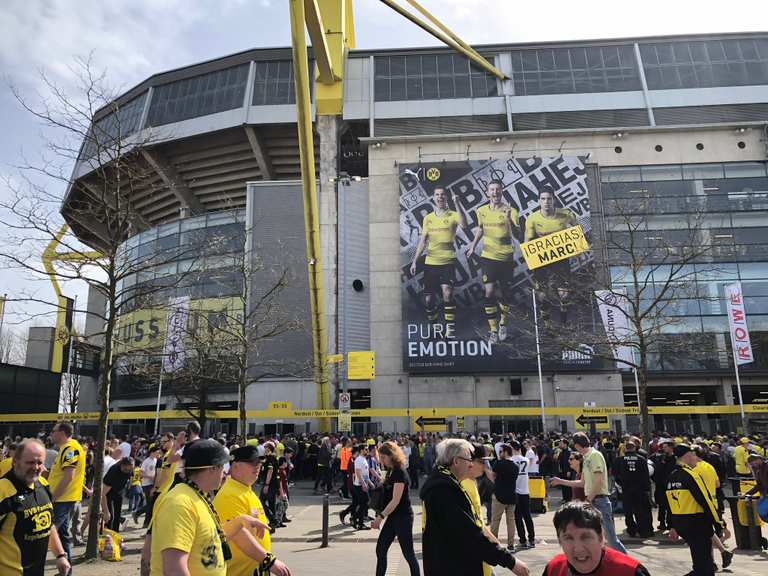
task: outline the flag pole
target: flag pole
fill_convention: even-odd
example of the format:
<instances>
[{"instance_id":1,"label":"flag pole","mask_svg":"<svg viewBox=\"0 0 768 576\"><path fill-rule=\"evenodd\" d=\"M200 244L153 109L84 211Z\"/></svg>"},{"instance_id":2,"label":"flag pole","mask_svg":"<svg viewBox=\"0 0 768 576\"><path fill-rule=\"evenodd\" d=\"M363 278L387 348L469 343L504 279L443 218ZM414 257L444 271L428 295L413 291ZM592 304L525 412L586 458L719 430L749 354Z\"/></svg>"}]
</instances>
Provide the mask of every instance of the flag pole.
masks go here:
<instances>
[{"instance_id":1,"label":"flag pole","mask_svg":"<svg viewBox=\"0 0 768 576\"><path fill-rule=\"evenodd\" d=\"M155 421L154 428L154 435L157 436L159 427L160 407L162 391L164 369L162 360L161 359L160 373L157 398L156 409Z\"/></svg>"},{"instance_id":2,"label":"flag pole","mask_svg":"<svg viewBox=\"0 0 768 576\"><path fill-rule=\"evenodd\" d=\"M546 434L545 407L541 358L538 320L536 294L535 288L532 288L532 294L535 330L536 344L537 360L541 410L542 432Z\"/></svg>"}]
</instances>

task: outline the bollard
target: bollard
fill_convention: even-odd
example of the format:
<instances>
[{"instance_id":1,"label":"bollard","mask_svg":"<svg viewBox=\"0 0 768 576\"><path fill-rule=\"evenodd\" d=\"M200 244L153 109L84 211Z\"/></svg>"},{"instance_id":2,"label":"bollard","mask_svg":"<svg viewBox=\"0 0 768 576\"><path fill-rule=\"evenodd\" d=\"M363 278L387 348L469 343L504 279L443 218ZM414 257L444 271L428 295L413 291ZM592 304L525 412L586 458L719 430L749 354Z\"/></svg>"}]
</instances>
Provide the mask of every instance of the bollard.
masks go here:
<instances>
[{"instance_id":1,"label":"bollard","mask_svg":"<svg viewBox=\"0 0 768 576\"><path fill-rule=\"evenodd\" d=\"M325 548L328 547L329 523L329 494L326 492L323 497L322 522L322 537L321 548Z\"/></svg>"}]
</instances>

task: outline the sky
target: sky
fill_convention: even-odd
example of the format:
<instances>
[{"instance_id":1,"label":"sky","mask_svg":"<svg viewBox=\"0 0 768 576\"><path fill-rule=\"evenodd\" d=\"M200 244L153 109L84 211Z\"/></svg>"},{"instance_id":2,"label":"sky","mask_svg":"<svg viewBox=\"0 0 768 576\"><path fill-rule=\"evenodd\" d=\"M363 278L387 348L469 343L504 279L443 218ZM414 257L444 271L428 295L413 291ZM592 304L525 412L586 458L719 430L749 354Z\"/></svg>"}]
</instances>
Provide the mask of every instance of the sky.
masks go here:
<instances>
[{"instance_id":1,"label":"sky","mask_svg":"<svg viewBox=\"0 0 768 576\"><path fill-rule=\"evenodd\" d=\"M18 180L16 168L24 158L35 163L45 156L46 142L59 136L22 110L11 91L11 85L33 103L47 94L39 74L43 73L65 91L76 96L74 64L77 58L91 57L95 67L105 72L108 84L118 92L130 88L152 74L255 47L290 46L289 0L37 0L3 0L0 4L0 160L0 199L9 195L4 179ZM470 44L485 44L679 34L768 30L768 2L764 0L743 0L733 5L711 0L646 0L642 2L620 2L603 0L530 2L511 0L421 0L421 4ZM413 47L435 45L439 42L377 0L354 0L357 48ZM53 296L48 282L32 279L0 269L0 294L33 293L43 298ZM21 312L29 308L11 304L8 309L19 313L5 323L31 323ZM62 183L43 182L54 194L64 194ZM76 293L84 303L84 286L66 286L67 293ZM52 325L52 321L40 317L30 321L35 325ZM0 244L8 237L0 229ZM398 1L407 7L407 0Z\"/></svg>"}]
</instances>

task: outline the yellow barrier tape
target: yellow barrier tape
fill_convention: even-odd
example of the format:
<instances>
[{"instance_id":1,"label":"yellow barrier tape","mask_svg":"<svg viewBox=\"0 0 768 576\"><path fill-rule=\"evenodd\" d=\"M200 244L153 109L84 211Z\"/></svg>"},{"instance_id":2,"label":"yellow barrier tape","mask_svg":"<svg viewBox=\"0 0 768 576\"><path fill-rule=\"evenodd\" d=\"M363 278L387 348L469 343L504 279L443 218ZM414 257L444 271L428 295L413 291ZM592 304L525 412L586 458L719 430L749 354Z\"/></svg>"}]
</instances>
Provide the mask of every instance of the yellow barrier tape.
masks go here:
<instances>
[{"instance_id":1,"label":"yellow barrier tape","mask_svg":"<svg viewBox=\"0 0 768 576\"><path fill-rule=\"evenodd\" d=\"M463 407L425 408L415 407L409 409L391 408L354 409L349 412L354 417L434 417L438 418L476 416L541 416L541 409L536 407L505 407L501 408ZM247 410L246 414L249 419L307 419L337 417L341 414L339 410L321 410L317 409L293 410L288 402L272 402L268 410ZM25 422L53 422L61 420L89 421L98 419L98 412L70 413L0 414L0 423ZM545 415L552 416L636 415L640 412L636 407L545 407ZM671 415L688 414L739 414L739 406L681 406L649 407L649 414ZM155 411L111 411L109 420L145 420L154 419ZM164 410L160 412L160 419L191 419L190 413L184 410ZM236 419L240 416L237 410L207 411L207 417L214 419ZM761 404L745 404L744 408L746 413L768 413L768 406Z\"/></svg>"}]
</instances>

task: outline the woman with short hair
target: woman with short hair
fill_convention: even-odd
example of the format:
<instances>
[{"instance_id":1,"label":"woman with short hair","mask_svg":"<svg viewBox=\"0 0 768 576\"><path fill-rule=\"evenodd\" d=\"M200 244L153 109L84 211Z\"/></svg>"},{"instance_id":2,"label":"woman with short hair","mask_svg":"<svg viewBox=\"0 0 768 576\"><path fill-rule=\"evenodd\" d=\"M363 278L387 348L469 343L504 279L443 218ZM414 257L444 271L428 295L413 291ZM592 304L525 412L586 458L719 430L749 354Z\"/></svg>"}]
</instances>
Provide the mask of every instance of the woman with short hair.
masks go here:
<instances>
[{"instance_id":1,"label":"woman with short hair","mask_svg":"<svg viewBox=\"0 0 768 576\"><path fill-rule=\"evenodd\" d=\"M381 528L376 547L377 562L376 571L376 576L385 576L387 569L387 553L396 535L402 552L409 566L411 576L420 576L420 571L413 545L412 533L414 516L410 501L408 484L406 479L405 466L405 456L401 448L395 442L387 441L382 444L378 450L380 462L387 471L384 483L384 490L386 505L382 510L378 512L372 524L373 528L377 529Z\"/></svg>"}]
</instances>

